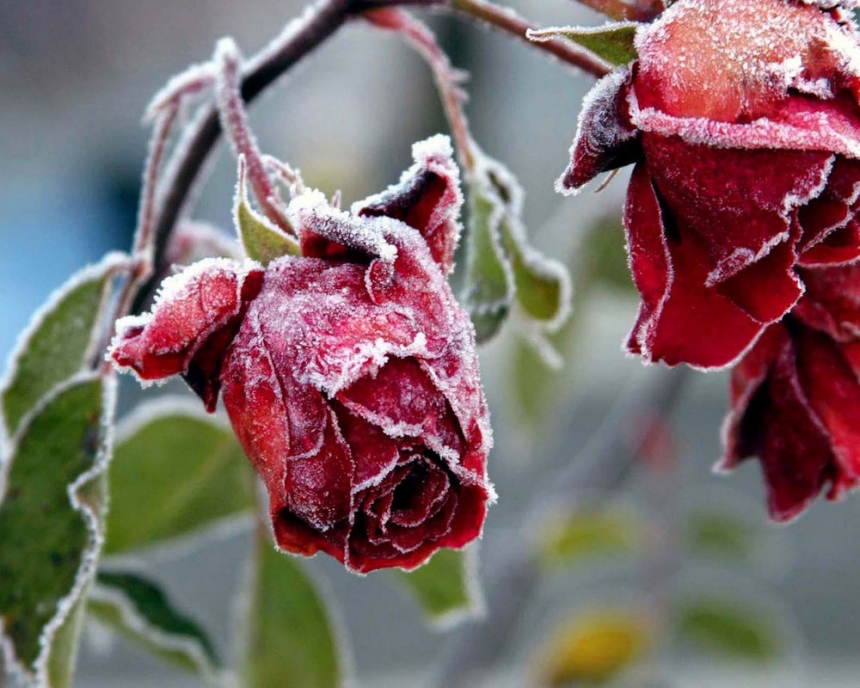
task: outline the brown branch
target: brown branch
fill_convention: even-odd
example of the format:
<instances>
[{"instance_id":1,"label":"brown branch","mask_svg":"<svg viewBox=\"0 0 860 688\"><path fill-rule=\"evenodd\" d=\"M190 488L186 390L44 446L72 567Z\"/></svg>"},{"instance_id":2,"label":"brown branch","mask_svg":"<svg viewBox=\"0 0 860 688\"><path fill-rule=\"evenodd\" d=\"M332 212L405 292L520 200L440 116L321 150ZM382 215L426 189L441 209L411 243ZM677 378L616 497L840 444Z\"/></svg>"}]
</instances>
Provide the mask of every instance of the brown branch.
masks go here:
<instances>
[{"instance_id":1,"label":"brown branch","mask_svg":"<svg viewBox=\"0 0 860 688\"><path fill-rule=\"evenodd\" d=\"M496 29L520 39L533 47L544 51L563 62L573 66L597 78L605 76L612 68L589 51L559 39L545 42L532 42L526 36L528 30L538 28L509 8L500 6L486 0L451 0L451 8L464 15L484 23Z\"/></svg>"}]
</instances>

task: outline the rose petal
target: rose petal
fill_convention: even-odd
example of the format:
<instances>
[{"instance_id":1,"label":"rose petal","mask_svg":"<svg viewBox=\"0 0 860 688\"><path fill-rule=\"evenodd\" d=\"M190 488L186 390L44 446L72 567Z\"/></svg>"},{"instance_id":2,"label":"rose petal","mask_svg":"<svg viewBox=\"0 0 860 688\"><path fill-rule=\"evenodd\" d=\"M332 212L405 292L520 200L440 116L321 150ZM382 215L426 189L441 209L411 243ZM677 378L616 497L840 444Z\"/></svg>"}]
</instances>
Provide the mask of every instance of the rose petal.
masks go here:
<instances>
[{"instance_id":1,"label":"rose petal","mask_svg":"<svg viewBox=\"0 0 860 688\"><path fill-rule=\"evenodd\" d=\"M827 333L834 339L841 342L850 341L860 336L860 266L854 265L799 270L807 288L807 294L794 309L794 315L809 326Z\"/></svg>"},{"instance_id":2,"label":"rose petal","mask_svg":"<svg viewBox=\"0 0 860 688\"><path fill-rule=\"evenodd\" d=\"M678 139L645 134L642 139L654 185L670 209L681 236L696 235L706 247L707 280L709 285L724 281L771 252L773 248L789 239L791 220L789 213L791 209L802 205L822 192L834 158L828 153L769 150L729 150L690 145Z\"/></svg>"},{"instance_id":3,"label":"rose petal","mask_svg":"<svg viewBox=\"0 0 860 688\"><path fill-rule=\"evenodd\" d=\"M244 265L224 259L209 259L200 262L178 274L165 280L150 314L124 318L117 322L117 335L111 345L110 356L118 367L132 369L141 380L152 381L164 379L176 374L185 374L190 386L204 401L209 411L214 410L220 385L218 377L223 356L241 322L244 311L260 290L263 272L253 264Z\"/></svg>"},{"instance_id":4,"label":"rose petal","mask_svg":"<svg viewBox=\"0 0 860 688\"><path fill-rule=\"evenodd\" d=\"M408 437L420 438L426 446L441 453L446 449L461 455L464 447L463 438L450 406L414 359L393 358L381 368L374 377L365 376L337 395L337 399L358 416L380 428L390 438Z\"/></svg>"},{"instance_id":5,"label":"rose petal","mask_svg":"<svg viewBox=\"0 0 860 688\"><path fill-rule=\"evenodd\" d=\"M834 484L829 496L832 499L839 498L845 490L854 487L860 479L860 383L835 342L824 334L799 326L793 333L797 355L798 376L806 396L819 421L827 431L833 455L834 471Z\"/></svg>"},{"instance_id":6,"label":"rose petal","mask_svg":"<svg viewBox=\"0 0 860 688\"><path fill-rule=\"evenodd\" d=\"M649 361L661 360L671 365L683 362L702 368L715 368L729 365L748 349L767 325L752 318L745 310L714 288L706 288L707 265L703 250L697 246L695 237L680 237L672 226L665 227L663 214L646 166L640 163L634 170L630 183L625 211L625 223L633 278L643 298L638 317L628 341L628 349ZM771 308L774 312L784 305L777 300Z\"/></svg>"},{"instance_id":7,"label":"rose petal","mask_svg":"<svg viewBox=\"0 0 860 688\"><path fill-rule=\"evenodd\" d=\"M414 145L412 151L415 164L403 174L399 183L390 187L385 192L368 198L354 205L352 211L355 215L368 217L383 216L402 221L419 232L426 242L433 257L445 275L452 269L454 252L460 236L460 226L459 217L463 199L460 189L459 171L452 158L453 153L449 140L444 137L435 137Z\"/></svg>"}]
</instances>

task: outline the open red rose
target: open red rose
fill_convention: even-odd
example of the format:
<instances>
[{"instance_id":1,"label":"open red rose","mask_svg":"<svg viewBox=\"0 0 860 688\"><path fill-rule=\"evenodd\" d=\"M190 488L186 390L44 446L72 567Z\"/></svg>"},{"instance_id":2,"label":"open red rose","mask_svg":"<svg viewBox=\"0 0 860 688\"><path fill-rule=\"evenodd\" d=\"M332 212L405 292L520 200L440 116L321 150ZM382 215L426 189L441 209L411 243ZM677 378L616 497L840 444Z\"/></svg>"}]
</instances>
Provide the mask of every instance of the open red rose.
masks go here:
<instances>
[{"instance_id":1,"label":"open red rose","mask_svg":"<svg viewBox=\"0 0 860 688\"><path fill-rule=\"evenodd\" d=\"M561 191L576 190L601 172L635 162L624 217L633 277L643 302L626 347L649 361L684 362L704 369L729 366L747 352L769 325L779 322L805 292L801 266L838 265L860 259L860 108L860 41L840 3L793 0L678 0L653 24L640 27L636 37L638 60L600 80L585 103L569 166L559 181Z\"/></svg>"},{"instance_id":2,"label":"open red rose","mask_svg":"<svg viewBox=\"0 0 860 688\"><path fill-rule=\"evenodd\" d=\"M769 512L775 520L787 520L799 514L829 484L828 498L837 499L860 482L860 263L850 266L803 271L808 291L791 315L781 323L770 327L733 371L731 382L731 410L725 425L725 454L718 468L730 469L746 457L759 457L768 489Z\"/></svg>"},{"instance_id":3,"label":"open red rose","mask_svg":"<svg viewBox=\"0 0 860 688\"><path fill-rule=\"evenodd\" d=\"M144 381L181 373L212 411L220 391L238 438L268 488L275 539L284 550L309 556L322 549L358 573L391 566L416 568L441 547L462 547L480 535L492 489L486 475L486 458L492 442L487 409L480 382L473 327L446 283L459 233L460 179L446 138L437 137L415 146L416 163L395 187L354 206L351 214L331 207L317 191L304 194L290 203L290 216L300 236L303 256L278 258L266 268L224 260L206 260L167 280L151 314L122 320L110 353L117 366L133 370Z\"/></svg>"}]
</instances>

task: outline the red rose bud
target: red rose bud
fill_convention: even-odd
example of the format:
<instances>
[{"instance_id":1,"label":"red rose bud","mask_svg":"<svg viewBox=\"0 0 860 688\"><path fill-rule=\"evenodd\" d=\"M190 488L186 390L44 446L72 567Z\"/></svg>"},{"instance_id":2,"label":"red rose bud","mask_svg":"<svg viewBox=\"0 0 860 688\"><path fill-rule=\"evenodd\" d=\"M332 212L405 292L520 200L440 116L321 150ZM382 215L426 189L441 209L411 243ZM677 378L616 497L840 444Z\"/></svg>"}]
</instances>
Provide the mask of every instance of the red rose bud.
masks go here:
<instances>
[{"instance_id":1,"label":"red rose bud","mask_svg":"<svg viewBox=\"0 0 860 688\"><path fill-rule=\"evenodd\" d=\"M771 518L782 521L796 517L829 484L828 499L838 499L860 482L860 263L855 265L804 272L809 291L783 323L771 326L733 370L731 381L731 410L724 426L725 455L717 468L729 470L744 458L758 456L767 486Z\"/></svg>"},{"instance_id":2,"label":"red rose bud","mask_svg":"<svg viewBox=\"0 0 860 688\"><path fill-rule=\"evenodd\" d=\"M633 276L643 302L626 347L647 360L714 368L730 365L747 352L769 325L778 322L798 302L806 287L800 267L838 265L860 259L860 227L857 222L860 191L860 45L857 32L837 3L782 0L679 0L656 21L639 29L636 40L639 59L599 81L585 102L570 164L558 183L562 191L574 191L602 172L635 162L624 217Z\"/></svg>"},{"instance_id":3,"label":"red rose bud","mask_svg":"<svg viewBox=\"0 0 860 688\"><path fill-rule=\"evenodd\" d=\"M486 477L486 458L492 444L488 413L480 382L473 328L467 314L457 303L446 280L460 228L458 216L463 201L448 139L436 137L414 147L416 162L399 184L345 212L332 208L317 191L294 199L289 212L300 237L304 257L277 258L266 268L223 260L202 261L168 280L151 314L122 320L110 354L120 368L130 368L146 381L181 373L212 411L219 389L240 442L267 486L275 538L283 550L304 555L325 551L357 573L392 566L416 568L441 547L461 548L480 535L493 490Z\"/></svg>"}]
</instances>

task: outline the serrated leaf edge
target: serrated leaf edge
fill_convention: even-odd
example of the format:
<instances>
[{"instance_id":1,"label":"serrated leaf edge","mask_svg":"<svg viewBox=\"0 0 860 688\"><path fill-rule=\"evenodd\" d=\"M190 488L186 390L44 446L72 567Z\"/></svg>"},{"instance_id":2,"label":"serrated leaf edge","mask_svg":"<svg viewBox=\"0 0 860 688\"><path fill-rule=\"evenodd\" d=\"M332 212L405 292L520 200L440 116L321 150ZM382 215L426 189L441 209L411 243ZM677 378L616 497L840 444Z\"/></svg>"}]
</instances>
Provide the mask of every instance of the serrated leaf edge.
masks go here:
<instances>
[{"instance_id":1,"label":"serrated leaf edge","mask_svg":"<svg viewBox=\"0 0 860 688\"><path fill-rule=\"evenodd\" d=\"M15 445L9 430L3 409L2 399L14 380L14 372L20 359L26 350L29 341L44 322L45 318L51 313L66 296L86 282L118 271L130 265L131 258L127 254L120 252L109 252L99 262L85 266L72 275L67 281L52 291L48 298L32 315L26 328L19 333L15 344L6 359L4 372L0 380L0 468L11 455ZM83 361L94 356L94 348L98 340L99 329L97 326L90 335L90 341ZM99 307L103 306L108 297L108 290L104 290ZM19 429L25 425L26 415L19 424ZM58 387L44 395L49 397Z\"/></svg>"},{"instance_id":2,"label":"serrated leaf edge","mask_svg":"<svg viewBox=\"0 0 860 688\"><path fill-rule=\"evenodd\" d=\"M138 613L132 600L118 589L95 582L91 588L89 598L94 601L113 605L119 612L123 624L132 631L151 641L154 645L165 650L182 652L193 661L204 681L211 684L221 685L229 674L228 671L218 669L209 659L198 641L190 637L165 632L149 623L143 616ZM143 575L139 570L128 569L121 572Z\"/></svg>"},{"instance_id":3,"label":"serrated leaf edge","mask_svg":"<svg viewBox=\"0 0 860 688\"><path fill-rule=\"evenodd\" d=\"M60 395L76 385L98 381L102 383L102 414L99 425L105 429L93 466L75 479L66 489L72 508L83 516L89 537L88 548L83 552L82 561L70 592L58 602L56 615L45 625L39 640L40 651L33 665L35 673L21 664L16 656L12 642L6 636L0 619L0 649L8 671L24 683L40 688L48 686L48 670L52 640L67 618L76 603L87 591L95 575L100 552L104 543L103 513L95 513L87 503L80 499L79 492L92 481L105 474L110 462L114 438L113 421L117 391L115 375L104 376L98 373L84 373L72 377L52 390L22 419L20 428L15 437L15 444L34 418ZM0 469L0 505L5 494L12 454Z\"/></svg>"}]
</instances>

